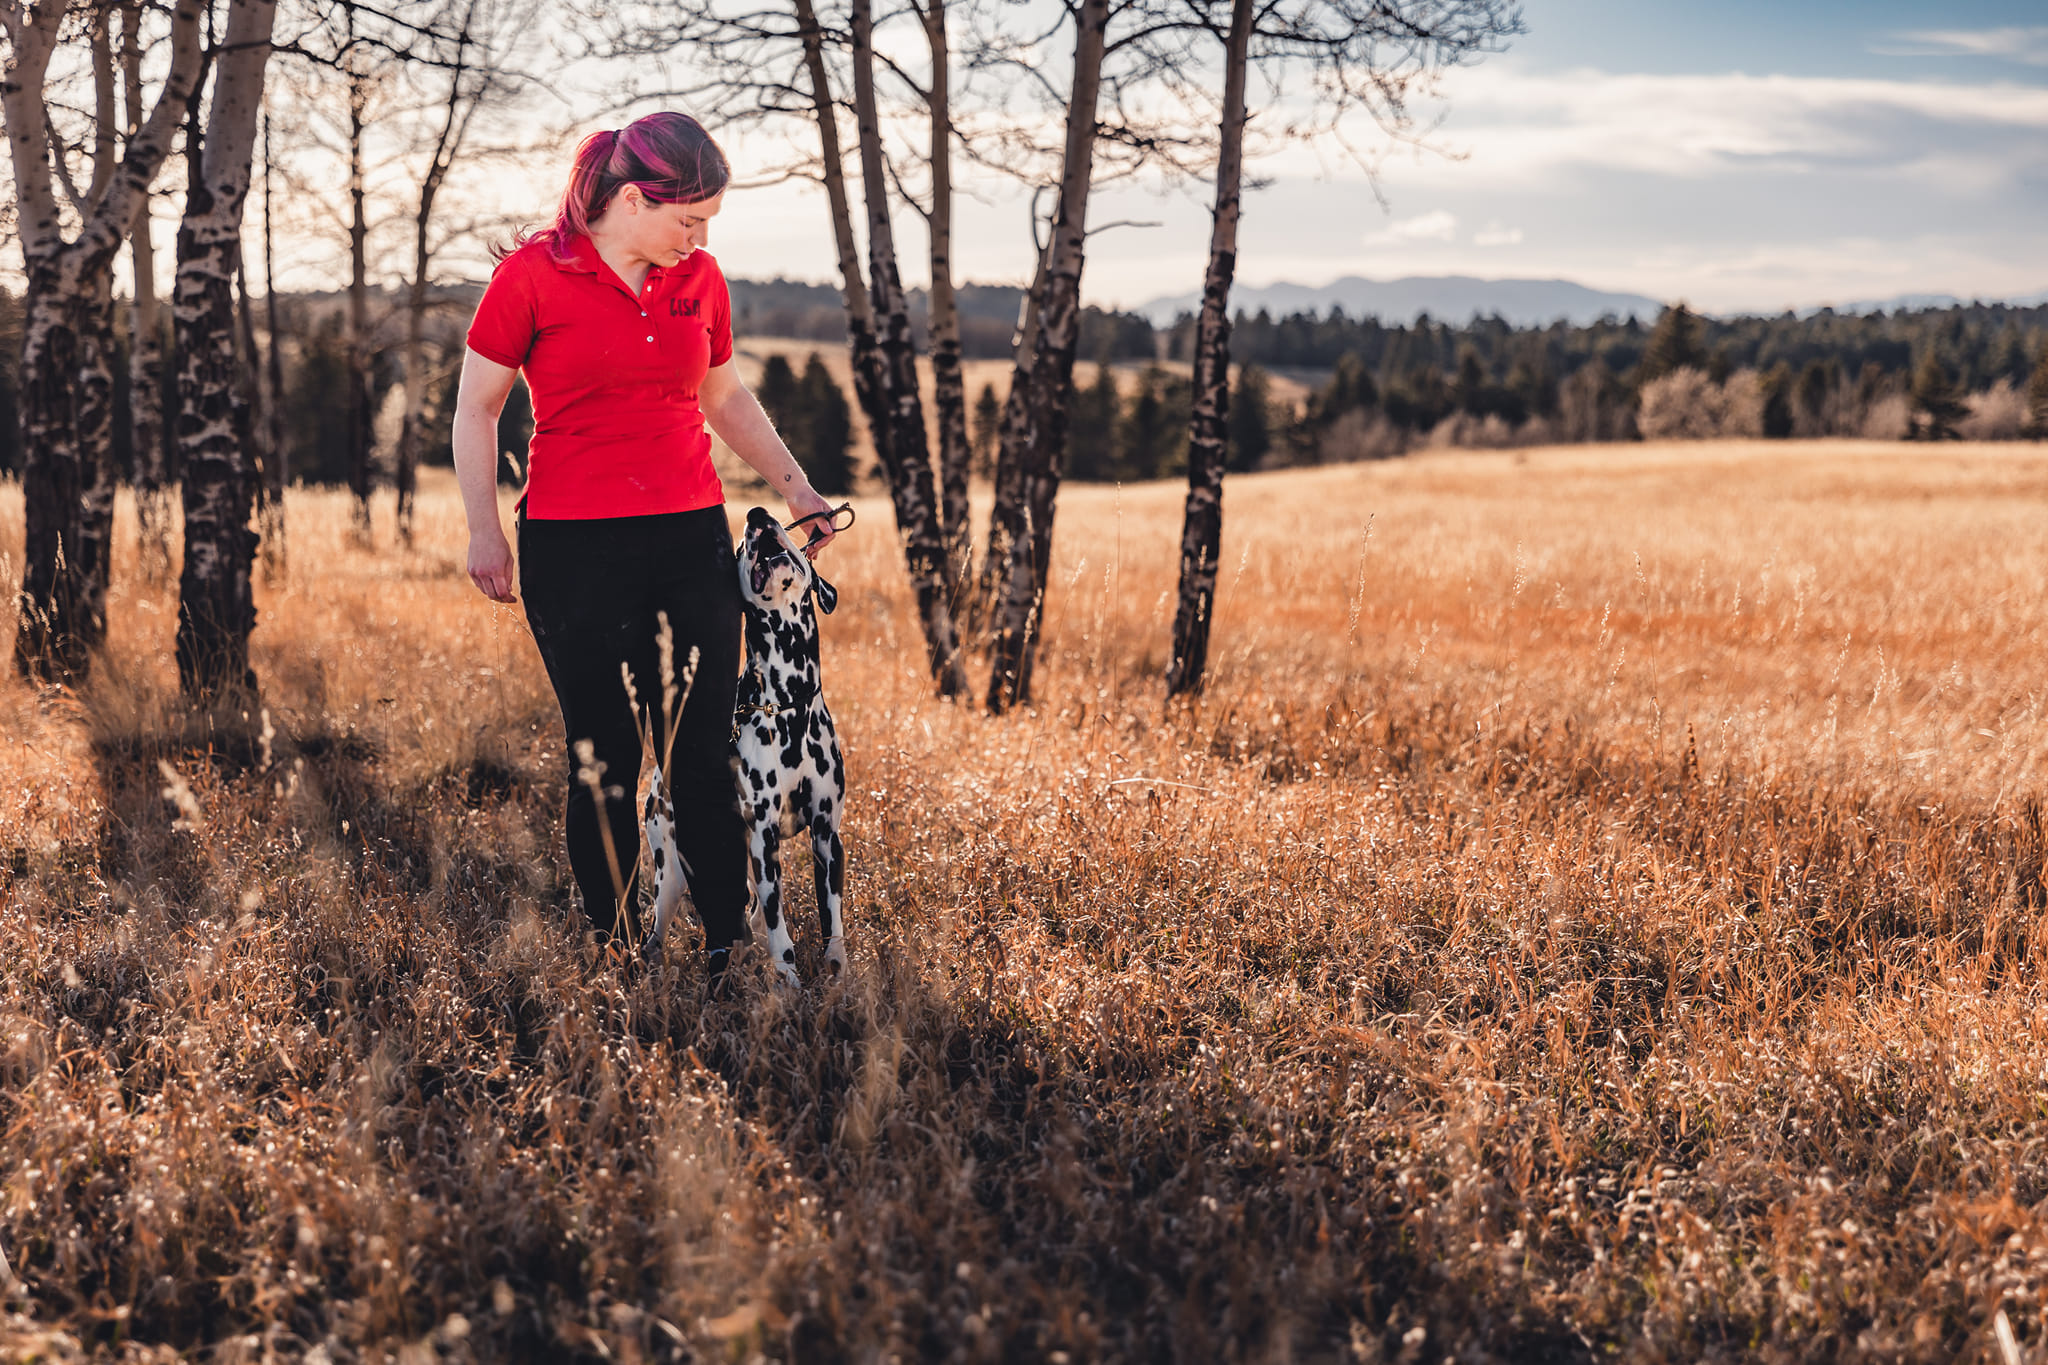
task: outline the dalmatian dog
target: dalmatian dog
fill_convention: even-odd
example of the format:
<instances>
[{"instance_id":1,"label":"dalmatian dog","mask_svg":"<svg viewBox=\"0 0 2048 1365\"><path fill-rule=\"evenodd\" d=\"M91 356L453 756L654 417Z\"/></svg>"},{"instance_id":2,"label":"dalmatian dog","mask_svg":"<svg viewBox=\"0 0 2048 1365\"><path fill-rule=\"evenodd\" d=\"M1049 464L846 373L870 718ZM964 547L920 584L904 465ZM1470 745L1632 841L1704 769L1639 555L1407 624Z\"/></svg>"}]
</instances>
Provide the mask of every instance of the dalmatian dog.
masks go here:
<instances>
[{"instance_id":1,"label":"dalmatian dog","mask_svg":"<svg viewBox=\"0 0 2048 1365\"><path fill-rule=\"evenodd\" d=\"M838 826L844 802L844 765L835 727L822 695L818 628L813 608L831 614L838 596L769 511L756 506L749 513L738 559L747 661L738 689L733 736L738 803L749 830L749 863L756 910L766 926L771 956L784 984L799 985L793 943L783 908L779 854L784 835L806 827L811 837L816 892L828 971L837 976L845 968L842 916L845 856ZM672 838L673 816L658 767L646 803L644 826L658 876L649 955L655 957L684 885L683 868Z\"/></svg>"}]
</instances>

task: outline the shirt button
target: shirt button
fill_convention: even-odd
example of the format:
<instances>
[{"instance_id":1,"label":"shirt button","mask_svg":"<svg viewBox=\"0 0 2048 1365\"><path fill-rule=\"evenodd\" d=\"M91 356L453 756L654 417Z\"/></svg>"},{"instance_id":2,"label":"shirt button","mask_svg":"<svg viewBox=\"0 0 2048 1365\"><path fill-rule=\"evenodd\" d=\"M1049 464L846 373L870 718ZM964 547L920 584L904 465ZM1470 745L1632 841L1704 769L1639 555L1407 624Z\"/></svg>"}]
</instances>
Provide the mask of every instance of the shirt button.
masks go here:
<instances>
[{"instance_id":1,"label":"shirt button","mask_svg":"<svg viewBox=\"0 0 2048 1365\"><path fill-rule=\"evenodd\" d=\"M650 343L654 341L655 338L650 334L646 339Z\"/></svg>"}]
</instances>

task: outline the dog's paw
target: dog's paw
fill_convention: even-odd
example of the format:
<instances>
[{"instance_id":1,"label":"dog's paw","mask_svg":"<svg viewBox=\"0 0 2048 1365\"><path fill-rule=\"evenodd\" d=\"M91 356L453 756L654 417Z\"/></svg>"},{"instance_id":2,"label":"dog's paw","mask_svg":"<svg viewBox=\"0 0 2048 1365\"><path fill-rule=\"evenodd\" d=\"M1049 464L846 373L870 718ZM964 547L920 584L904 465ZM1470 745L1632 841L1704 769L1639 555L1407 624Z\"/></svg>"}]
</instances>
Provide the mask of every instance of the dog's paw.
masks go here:
<instances>
[{"instance_id":1,"label":"dog's paw","mask_svg":"<svg viewBox=\"0 0 2048 1365\"><path fill-rule=\"evenodd\" d=\"M794 964L787 961L776 962L777 982L779 986L790 989L799 989L802 984L800 976Z\"/></svg>"},{"instance_id":2,"label":"dog's paw","mask_svg":"<svg viewBox=\"0 0 2048 1365\"><path fill-rule=\"evenodd\" d=\"M662 963L664 947L662 933L655 931L649 933L643 940L641 947L641 956L647 966L656 968Z\"/></svg>"},{"instance_id":3,"label":"dog's paw","mask_svg":"<svg viewBox=\"0 0 2048 1365\"><path fill-rule=\"evenodd\" d=\"M835 937L827 946L825 956L826 971L831 977L838 978L845 975L847 968L847 960L843 943Z\"/></svg>"}]
</instances>

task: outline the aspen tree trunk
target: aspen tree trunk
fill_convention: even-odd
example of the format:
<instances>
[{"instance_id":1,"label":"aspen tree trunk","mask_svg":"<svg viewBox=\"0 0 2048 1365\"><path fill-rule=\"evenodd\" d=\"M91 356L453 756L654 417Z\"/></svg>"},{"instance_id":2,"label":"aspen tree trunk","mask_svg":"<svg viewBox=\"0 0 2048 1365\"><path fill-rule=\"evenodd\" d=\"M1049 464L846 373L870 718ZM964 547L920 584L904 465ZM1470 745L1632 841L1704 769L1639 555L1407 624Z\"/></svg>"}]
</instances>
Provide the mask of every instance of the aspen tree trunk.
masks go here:
<instances>
[{"instance_id":1,"label":"aspen tree trunk","mask_svg":"<svg viewBox=\"0 0 2048 1365\"><path fill-rule=\"evenodd\" d=\"M131 446L133 453L132 484L136 493L139 528L138 563L145 582L161 585L171 573L171 541L175 520L175 496L170 486L163 407L163 367L162 320L154 277L154 252L149 193L139 196L129 242L133 283L129 359ZM122 6L122 63L124 90L124 124L131 146L142 126L140 0L128 0Z\"/></svg>"},{"instance_id":2,"label":"aspen tree trunk","mask_svg":"<svg viewBox=\"0 0 2048 1365\"><path fill-rule=\"evenodd\" d=\"M116 109L117 81L109 24L113 7L101 4L88 12L88 49L94 96L93 172L84 200L86 206L98 204L111 184L123 130Z\"/></svg>"},{"instance_id":3,"label":"aspen tree trunk","mask_svg":"<svg viewBox=\"0 0 2048 1365\"><path fill-rule=\"evenodd\" d=\"M972 541L968 502L971 457L958 314L951 266L952 200L949 54L945 0L926 0L922 18L930 52L931 74L928 96L932 201L929 224L931 282L928 315L939 451L940 518L953 582L952 597L957 608L966 602L964 589L972 563Z\"/></svg>"},{"instance_id":4,"label":"aspen tree trunk","mask_svg":"<svg viewBox=\"0 0 2048 1365\"><path fill-rule=\"evenodd\" d=\"M89 625L93 646L104 642L105 608L109 583L114 503L118 476L113 457L113 368L118 352L115 336L111 272L102 268L88 286L90 291L81 315L77 405L78 492L76 569L83 581L82 621Z\"/></svg>"},{"instance_id":5,"label":"aspen tree trunk","mask_svg":"<svg viewBox=\"0 0 2048 1365\"><path fill-rule=\"evenodd\" d=\"M56 40L64 6L47 2L21 25L9 7L9 35L13 59L6 74L4 105L18 199L19 228L26 271L19 404L24 463L25 553L14 653L23 675L56 682L82 676L95 635L82 613L83 582L73 569L77 551L80 460L76 414L83 259L61 237L41 90Z\"/></svg>"},{"instance_id":6,"label":"aspen tree trunk","mask_svg":"<svg viewBox=\"0 0 2048 1365\"><path fill-rule=\"evenodd\" d=\"M84 195L73 194L83 224L75 241L64 241L57 206L43 85L67 6L48 0L32 9L0 9L10 56L0 93L14 175L26 283L20 380L25 535L15 660L25 676L60 682L81 682L89 670L91 651L102 640L113 483L111 463L113 326L110 269L165 154L198 72L200 0L181 0L173 12L171 68L148 120L116 164L115 78L104 9L91 19L88 31L97 123L93 178Z\"/></svg>"},{"instance_id":7,"label":"aspen tree trunk","mask_svg":"<svg viewBox=\"0 0 2048 1365\"><path fill-rule=\"evenodd\" d=\"M811 0L794 0L811 90L813 113L819 130L823 173L842 284L842 297L847 317L851 360L857 402L868 422L872 442L879 453L886 441L887 407L883 400L883 366L855 240L836 123L836 109L823 56L822 35Z\"/></svg>"},{"instance_id":8,"label":"aspen tree trunk","mask_svg":"<svg viewBox=\"0 0 2048 1365\"><path fill-rule=\"evenodd\" d=\"M951 579L932 470L907 307L899 276L888 205L873 76L871 0L851 0L854 92L868 225L870 299L879 328L884 380L881 398L888 417L878 433L877 452L888 480L927 648L929 666L940 696L956 696L966 691L967 681L951 607Z\"/></svg>"},{"instance_id":9,"label":"aspen tree trunk","mask_svg":"<svg viewBox=\"0 0 2048 1365\"><path fill-rule=\"evenodd\" d=\"M367 225L364 142L369 83L361 68L362 56L354 47L355 5L343 4L348 27L349 189L351 216L349 235L351 272L348 295L347 328L348 373L346 387L349 486L354 497L355 536L366 546L371 537L373 414L371 396L366 241Z\"/></svg>"},{"instance_id":10,"label":"aspen tree trunk","mask_svg":"<svg viewBox=\"0 0 2048 1365\"><path fill-rule=\"evenodd\" d=\"M403 417L393 474L396 497L397 532L400 543L409 549L413 544L413 523L420 436L425 395L424 322L428 285L427 213L431 202L423 192L422 209L416 221L416 260L414 277L409 285L403 354L404 376Z\"/></svg>"},{"instance_id":11,"label":"aspen tree trunk","mask_svg":"<svg viewBox=\"0 0 2048 1365\"><path fill-rule=\"evenodd\" d=\"M106 600L109 582L114 504L118 473L113 461L113 369L117 356L111 265L122 244L128 222L119 224L103 263L84 283L89 293L81 320L77 418L80 463L77 567L85 583L83 620L90 624L95 645L104 639ZM113 180L121 128L116 107L117 79L109 29L112 8L103 6L90 11L88 33L89 61L94 93L93 173L83 201L88 208L102 202Z\"/></svg>"},{"instance_id":12,"label":"aspen tree trunk","mask_svg":"<svg viewBox=\"0 0 2048 1365\"><path fill-rule=\"evenodd\" d=\"M1029 428L1024 415L1037 330L1038 303L1044 287L1048 256L1041 250L1032 284L1021 303L1018 326L1012 342L1013 370L1000 421L993 478L993 498L980 571L971 598L970 615L978 631L992 616L1007 573L1010 550L1026 528L1021 440Z\"/></svg>"},{"instance_id":13,"label":"aspen tree trunk","mask_svg":"<svg viewBox=\"0 0 2048 1365\"><path fill-rule=\"evenodd\" d=\"M257 537L250 526L254 473L237 425L246 429L246 409L238 417L235 387L235 329L233 277L277 0L231 0L223 48L217 60L197 193L190 195L179 230L174 308L179 360L177 438L183 458L185 548L176 650L182 687L195 700L255 690L247 650L255 616L250 584Z\"/></svg>"},{"instance_id":14,"label":"aspen tree trunk","mask_svg":"<svg viewBox=\"0 0 2048 1365\"><path fill-rule=\"evenodd\" d=\"M1211 242L1196 339L1188 463L1188 488L1181 545L1178 596L1171 660L1166 679L1168 696L1198 693L1203 688L1221 543L1223 482L1226 465L1230 346L1229 296L1233 281L1240 206L1248 51L1253 17L1253 0L1234 0L1226 51L1225 85Z\"/></svg>"},{"instance_id":15,"label":"aspen tree trunk","mask_svg":"<svg viewBox=\"0 0 2048 1365\"><path fill-rule=\"evenodd\" d=\"M258 526L260 552L267 580L280 580L289 566L285 497L288 482L288 456L283 410L283 368L279 341L283 334L280 325L274 269L274 244L272 214L272 166L269 116L266 111L262 124L263 153L265 160L263 183L263 231L266 328L270 341L266 357L266 385L265 496L259 501Z\"/></svg>"},{"instance_id":16,"label":"aspen tree trunk","mask_svg":"<svg viewBox=\"0 0 2048 1365\"><path fill-rule=\"evenodd\" d=\"M116 475L112 457L113 413L113 363L118 353L110 267L125 235L117 230L110 250L94 259L91 270L79 280L84 295L79 301L75 420L79 468L74 547L67 551L81 581L79 619L87 627L93 647L104 640ZM94 98L92 177L77 208L89 213L104 200L114 176L120 127L116 110L116 76L109 30L110 9L101 6L88 13L87 45Z\"/></svg>"},{"instance_id":17,"label":"aspen tree trunk","mask_svg":"<svg viewBox=\"0 0 2048 1365\"><path fill-rule=\"evenodd\" d=\"M263 367L257 341L249 285L247 256L238 237L235 270L238 371L236 401L237 438L242 445L255 476L256 525L260 550L262 528L270 522L273 491L271 468L274 456L267 442L268 426L264 419Z\"/></svg>"},{"instance_id":18,"label":"aspen tree trunk","mask_svg":"<svg viewBox=\"0 0 2048 1365\"><path fill-rule=\"evenodd\" d=\"M1059 202L1054 219L1037 319L1026 401L1005 411L1017 415L1025 529L1011 546L995 621L996 630L987 705L996 714L1019 701L1028 701L1049 567L1055 507L1068 420L1067 399L1079 327L1079 295L1109 0L1084 0L1077 14L1077 35Z\"/></svg>"},{"instance_id":19,"label":"aspen tree trunk","mask_svg":"<svg viewBox=\"0 0 2048 1365\"><path fill-rule=\"evenodd\" d=\"M15 651L16 664L24 676L52 682L82 681L88 670L90 651L102 637L88 614L89 585L79 572L80 496L83 472L77 415L82 320L73 273L62 260L38 262L30 270L24 302L22 368L19 403L24 459L23 472L25 551Z\"/></svg>"},{"instance_id":20,"label":"aspen tree trunk","mask_svg":"<svg viewBox=\"0 0 2048 1365\"><path fill-rule=\"evenodd\" d=\"M415 258L413 276L409 286L404 347L404 410L394 472L397 501L397 526L400 542L409 549L413 543L413 521L422 419L428 385L425 372L424 329L432 259L430 227L435 200L466 135L469 120L483 97L480 89L464 108L463 86L469 42L468 19L474 15L474 5L459 37L443 119L421 187L415 215Z\"/></svg>"}]
</instances>

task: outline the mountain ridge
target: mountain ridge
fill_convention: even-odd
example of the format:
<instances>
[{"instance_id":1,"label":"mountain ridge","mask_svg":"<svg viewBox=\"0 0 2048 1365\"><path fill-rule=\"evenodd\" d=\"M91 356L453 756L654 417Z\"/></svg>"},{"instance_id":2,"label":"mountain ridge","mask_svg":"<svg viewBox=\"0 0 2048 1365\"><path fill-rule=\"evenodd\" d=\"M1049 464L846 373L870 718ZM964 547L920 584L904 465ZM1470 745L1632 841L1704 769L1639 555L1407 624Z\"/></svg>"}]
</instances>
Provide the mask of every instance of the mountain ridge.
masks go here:
<instances>
[{"instance_id":1,"label":"mountain ridge","mask_svg":"<svg viewBox=\"0 0 2048 1365\"><path fill-rule=\"evenodd\" d=\"M1255 312L1262 308L1275 315L1342 308L1349 317L1377 316L1384 322L1406 324L1425 312L1434 319L1462 323L1474 316L1499 316L1514 326L1540 326L1561 320L1582 325L1608 315L1654 320L1666 304L1641 294L1597 290L1570 280L1521 278L1489 279L1463 275L1409 276L1380 281L1353 275L1315 287L1288 282L1233 288L1231 311ZM1200 307L1200 292L1158 297L1131 309L1162 327Z\"/></svg>"}]
</instances>

